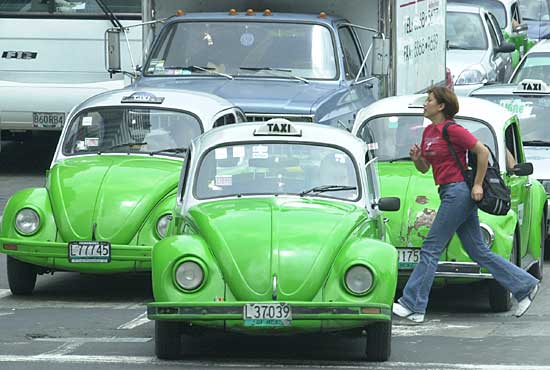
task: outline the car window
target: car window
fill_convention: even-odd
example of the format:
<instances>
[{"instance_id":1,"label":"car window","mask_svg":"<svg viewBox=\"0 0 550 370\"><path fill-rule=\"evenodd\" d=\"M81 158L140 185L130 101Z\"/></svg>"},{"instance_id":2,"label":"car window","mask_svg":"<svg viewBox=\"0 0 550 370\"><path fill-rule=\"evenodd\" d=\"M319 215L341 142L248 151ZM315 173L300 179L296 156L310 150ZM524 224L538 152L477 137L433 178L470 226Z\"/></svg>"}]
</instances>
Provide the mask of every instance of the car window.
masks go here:
<instances>
[{"instance_id":1,"label":"car window","mask_svg":"<svg viewBox=\"0 0 550 370\"><path fill-rule=\"evenodd\" d=\"M446 27L449 49L483 50L488 49L488 41L482 20L479 14L460 12L447 12L447 25Z\"/></svg>"},{"instance_id":2,"label":"car window","mask_svg":"<svg viewBox=\"0 0 550 370\"><path fill-rule=\"evenodd\" d=\"M550 8L549 4L547 0L520 0L519 6L523 20L550 20Z\"/></svg>"},{"instance_id":3,"label":"car window","mask_svg":"<svg viewBox=\"0 0 550 370\"><path fill-rule=\"evenodd\" d=\"M350 200L356 200L359 195L359 183L357 167L348 153L341 148L299 143L277 143L263 142L257 143L229 144L210 149L200 160L195 177L194 193L197 199L204 199L227 196L255 195L268 194L299 194L315 187L333 185L348 187L350 189L337 189L333 191L318 192L319 196Z\"/></svg>"},{"instance_id":4,"label":"car window","mask_svg":"<svg viewBox=\"0 0 550 370\"><path fill-rule=\"evenodd\" d=\"M522 19L520 15L520 11L519 7L517 3L513 3L511 7L511 13L512 23L516 25L516 26L522 23Z\"/></svg>"},{"instance_id":5,"label":"car window","mask_svg":"<svg viewBox=\"0 0 550 370\"><path fill-rule=\"evenodd\" d=\"M355 79L360 68L362 63L361 54L353 36L351 29L348 27L341 27L339 30L339 34L342 47L344 55L344 60L346 79L350 80ZM365 71L363 69L361 76L362 78L365 74Z\"/></svg>"},{"instance_id":6,"label":"car window","mask_svg":"<svg viewBox=\"0 0 550 370\"><path fill-rule=\"evenodd\" d=\"M496 28L491 21L488 15L486 15L486 20L489 33L491 40L492 46L493 48L499 46L499 39L496 32L495 28Z\"/></svg>"},{"instance_id":7,"label":"car window","mask_svg":"<svg viewBox=\"0 0 550 370\"><path fill-rule=\"evenodd\" d=\"M423 129L431 123L428 119L418 115L391 115L372 118L363 125L358 132L358 136L368 143L376 143L375 148L375 153L380 161L390 161L398 159L405 159L409 158L409 151L412 145L421 143ZM494 135L489 127L482 122L470 119L456 117L455 121L467 129L482 142L486 144L495 152L495 140Z\"/></svg>"},{"instance_id":8,"label":"car window","mask_svg":"<svg viewBox=\"0 0 550 370\"><path fill-rule=\"evenodd\" d=\"M533 79L542 80L546 82L550 82L550 53L530 53L523 59L520 65L512 78L511 83L518 83L525 79Z\"/></svg>"},{"instance_id":9,"label":"car window","mask_svg":"<svg viewBox=\"0 0 550 370\"><path fill-rule=\"evenodd\" d=\"M498 22L499 27L506 28L507 24L507 18L505 6L500 1L496 0L452 0L453 3L458 3L469 4L482 7L493 14L494 14Z\"/></svg>"},{"instance_id":10,"label":"car window","mask_svg":"<svg viewBox=\"0 0 550 370\"><path fill-rule=\"evenodd\" d=\"M96 108L79 113L71 122L62 145L64 155L73 155L103 152L113 152L134 153L158 151L166 149L187 148L190 144L191 140L202 133L202 124L195 115L183 112L157 109L141 108L134 108L124 107ZM183 152L172 152L168 155L183 155Z\"/></svg>"},{"instance_id":11,"label":"car window","mask_svg":"<svg viewBox=\"0 0 550 370\"><path fill-rule=\"evenodd\" d=\"M507 151L511 154L516 163L521 163L522 161L521 148L519 138L517 125L513 121L507 128L505 132L505 142Z\"/></svg>"},{"instance_id":12,"label":"car window","mask_svg":"<svg viewBox=\"0 0 550 370\"><path fill-rule=\"evenodd\" d=\"M502 45L502 44L505 40L504 41L504 36L501 29L500 29L497 21L493 14L489 13L488 14L489 18L493 27L493 30L495 33L498 43L497 45Z\"/></svg>"}]
</instances>

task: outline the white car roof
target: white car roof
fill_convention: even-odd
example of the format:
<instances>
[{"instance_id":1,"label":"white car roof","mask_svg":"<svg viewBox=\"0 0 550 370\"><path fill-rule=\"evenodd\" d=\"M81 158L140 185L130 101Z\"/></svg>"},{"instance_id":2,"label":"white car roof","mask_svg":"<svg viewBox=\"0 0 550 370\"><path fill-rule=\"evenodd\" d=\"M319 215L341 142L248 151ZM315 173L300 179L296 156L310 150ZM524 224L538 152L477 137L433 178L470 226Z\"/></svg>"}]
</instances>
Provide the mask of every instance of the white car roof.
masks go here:
<instances>
[{"instance_id":1,"label":"white car roof","mask_svg":"<svg viewBox=\"0 0 550 370\"><path fill-rule=\"evenodd\" d=\"M544 39L535 44L527 53L526 56L532 53L543 52L550 52L550 39Z\"/></svg>"},{"instance_id":2,"label":"white car roof","mask_svg":"<svg viewBox=\"0 0 550 370\"><path fill-rule=\"evenodd\" d=\"M380 115L385 115L412 114L423 115L423 103L428 95L424 94L416 94L390 97L379 100L360 110L357 115L352 132L356 134L365 120L369 117ZM506 109L490 101L478 98L458 96L459 108L456 118L474 118L481 119L489 124L494 128L496 132L502 132L505 124L514 115Z\"/></svg>"},{"instance_id":3,"label":"white car roof","mask_svg":"<svg viewBox=\"0 0 550 370\"><path fill-rule=\"evenodd\" d=\"M479 6L466 4L452 3L448 3L447 6L447 12L457 12L474 13L481 14L483 10L484 9Z\"/></svg>"}]
</instances>

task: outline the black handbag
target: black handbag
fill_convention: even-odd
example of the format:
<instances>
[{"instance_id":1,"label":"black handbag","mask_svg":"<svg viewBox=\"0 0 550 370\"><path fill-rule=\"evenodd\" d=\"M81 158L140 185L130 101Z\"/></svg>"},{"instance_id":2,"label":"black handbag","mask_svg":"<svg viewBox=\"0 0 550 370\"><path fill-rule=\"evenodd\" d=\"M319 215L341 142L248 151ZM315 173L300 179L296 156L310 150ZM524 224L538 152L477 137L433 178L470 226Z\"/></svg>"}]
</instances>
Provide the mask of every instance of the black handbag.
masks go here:
<instances>
[{"instance_id":1,"label":"black handbag","mask_svg":"<svg viewBox=\"0 0 550 370\"><path fill-rule=\"evenodd\" d=\"M492 159L492 163L488 163L487 171L483 180L482 186L483 190L483 198L477 204L478 208L487 213L494 215L506 215L511 206L511 193L501 176L497 159L491 149L486 145ZM467 183L471 190L473 185L476 173L477 167L475 162L471 160L469 162L471 169L465 169L459 159L451 143L447 130L448 126L456 122L447 122L444 127L442 134L447 143L449 149L461 171Z\"/></svg>"}]
</instances>

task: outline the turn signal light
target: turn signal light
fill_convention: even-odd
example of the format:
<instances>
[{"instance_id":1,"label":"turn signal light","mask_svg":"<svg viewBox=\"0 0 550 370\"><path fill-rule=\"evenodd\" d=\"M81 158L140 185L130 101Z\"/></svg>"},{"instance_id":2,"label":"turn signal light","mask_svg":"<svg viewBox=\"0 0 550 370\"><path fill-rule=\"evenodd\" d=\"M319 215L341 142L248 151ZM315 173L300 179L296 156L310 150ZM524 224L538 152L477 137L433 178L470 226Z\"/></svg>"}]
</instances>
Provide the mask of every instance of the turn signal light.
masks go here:
<instances>
[{"instance_id":1,"label":"turn signal light","mask_svg":"<svg viewBox=\"0 0 550 370\"><path fill-rule=\"evenodd\" d=\"M265 9L263 15L266 16L272 16L272 11L269 9Z\"/></svg>"},{"instance_id":2,"label":"turn signal light","mask_svg":"<svg viewBox=\"0 0 550 370\"><path fill-rule=\"evenodd\" d=\"M182 9L178 9L177 11L176 9L176 16L181 16L185 15L185 13Z\"/></svg>"},{"instance_id":3,"label":"turn signal light","mask_svg":"<svg viewBox=\"0 0 550 370\"><path fill-rule=\"evenodd\" d=\"M380 308L376 308L364 307L362 308L361 309L361 313L366 314L379 314L381 313L381 309Z\"/></svg>"},{"instance_id":4,"label":"turn signal light","mask_svg":"<svg viewBox=\"0 0 550 370\"><path fill-rule=\"evenodd\" d=\"M18 250L18 246L14 244L4 244L4 249L9 250L17 251Z\"/></svg>"},{"instance_id":5,"label":"turn signal light","mask_svg":"<svg viewBox=\"0 0 550 370\"><path fill-rule=\"evenodd\" d=\"M236 9L233 8L229 10L229 15L232 15L233 16L238 14Z\"/></svg>"},{"instance_id":6,"label":"turn signal light","mask_svg":"<svg viewBox=\"0 0 550 370\"><path fill-rule=\"evenodd\" d=\"M247 16L251 16L255 14L254 10L250 8L246 10L246 14Z\"/></svg>"},{"instance_id":7,"label":"turn signal light","mask_svg":"<svg viewBox=\"0 0 550 370\"><path fill-rule=\"evenodd\" d=\"M328 17L326 12L320 12L319 17L319 18L324 19L326 19Z\"/></svg>"}]
</instances>

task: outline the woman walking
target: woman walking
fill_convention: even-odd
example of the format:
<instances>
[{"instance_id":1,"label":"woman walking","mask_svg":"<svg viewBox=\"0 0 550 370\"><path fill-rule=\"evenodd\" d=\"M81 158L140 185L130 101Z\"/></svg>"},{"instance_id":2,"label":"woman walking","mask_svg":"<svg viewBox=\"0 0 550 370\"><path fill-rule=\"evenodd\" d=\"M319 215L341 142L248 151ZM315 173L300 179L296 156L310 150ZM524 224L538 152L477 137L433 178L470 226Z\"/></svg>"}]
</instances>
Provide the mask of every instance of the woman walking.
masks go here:
<instances>
[{"instance_id":1,"label":"woman walking","mask_svg":"<svg viewBox=\"0 0 550 370\"><path fill-rule=\"evenodd\" d=\"M420 146L416 144L410 148L410 156L419 172L425 173L432 167L435 184L439 186L440 205L433 223L422 246L420 260L411 274L403 291L403 296L393 305L393 314L417 323L423 322L430 292L440 256L448 242L456 232L465 250L471 258L481 266L487 268L499 284L511 292L518 302L518 307L515 316L521 317L530 306L539 288L539 281L524 270L491 251L483 241L477 211L476 201L483 199L482 182L486 172L489 154L488 149L467 130L458 124L449 125L447 129L449 138L462 165L466 168L466 151L469 150L476 155L478 164L473 186L469 188L442 134L445 124L452 121L459 108L457 97L452 91L445 87L435 87L429 90L427 99L424 105L424 114L432 123L424 129Z\"/></svg>"}]
</instances>

